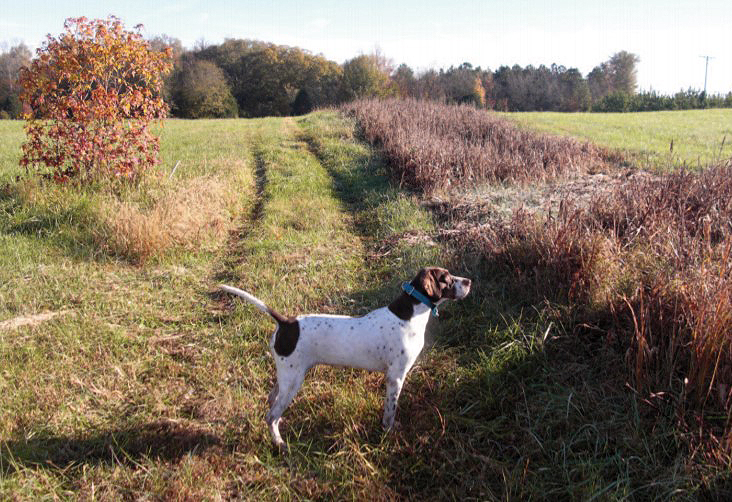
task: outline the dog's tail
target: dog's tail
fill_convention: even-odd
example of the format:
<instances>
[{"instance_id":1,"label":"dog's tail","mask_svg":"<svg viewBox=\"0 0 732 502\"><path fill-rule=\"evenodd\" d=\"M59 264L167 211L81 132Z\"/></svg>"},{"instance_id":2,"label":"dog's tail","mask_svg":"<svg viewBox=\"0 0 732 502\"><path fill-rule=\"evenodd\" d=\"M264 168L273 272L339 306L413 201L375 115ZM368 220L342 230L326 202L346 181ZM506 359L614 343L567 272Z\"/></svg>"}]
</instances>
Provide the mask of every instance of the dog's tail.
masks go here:
<instances>
[{"instance_id":1,"label":"dog's tail","mask_svg":"<svg viewBox=\"0 0 732 502\"><path fill-rule=\"evenodd\" d=\"M219 288L231 294L241 297L256 307L263 312L268 314L272 317L279 323L289 321L289 319L270 308L262 301L249 293L238 288L226 285L219 285Z\"/></svg>"}]
</instances>

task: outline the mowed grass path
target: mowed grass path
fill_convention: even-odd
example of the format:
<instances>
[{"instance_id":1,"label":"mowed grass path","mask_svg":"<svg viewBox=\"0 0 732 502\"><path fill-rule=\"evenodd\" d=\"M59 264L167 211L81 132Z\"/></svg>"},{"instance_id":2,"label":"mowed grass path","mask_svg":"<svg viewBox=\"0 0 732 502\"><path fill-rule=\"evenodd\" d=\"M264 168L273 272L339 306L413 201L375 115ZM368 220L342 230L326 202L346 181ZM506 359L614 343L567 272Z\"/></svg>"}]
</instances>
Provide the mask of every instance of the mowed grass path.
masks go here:
<instances>
[{"instance_id":1,"label":"mowed grass path","mask_svg":"<svg viewBox=\"0 0 732 502\"><path fill-rule=\"evenodd\" d=\"M549 112L503 113L501 115L522 125L544 132L581 138L605 146L627 152L633 163L642 168L666 169L683 165L693 168L730 159L732 155L732 109L710 109L706 110L671 111L632 113L567 113Z\"/></svg>"}]
</instances>

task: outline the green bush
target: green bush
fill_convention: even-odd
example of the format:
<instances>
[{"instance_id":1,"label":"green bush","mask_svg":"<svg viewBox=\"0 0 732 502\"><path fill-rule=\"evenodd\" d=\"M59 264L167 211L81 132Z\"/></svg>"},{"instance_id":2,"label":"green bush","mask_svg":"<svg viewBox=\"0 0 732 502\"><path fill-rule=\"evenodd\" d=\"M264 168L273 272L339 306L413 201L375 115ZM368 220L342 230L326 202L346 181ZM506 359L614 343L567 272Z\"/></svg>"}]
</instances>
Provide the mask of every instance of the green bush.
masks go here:
<instances>
[{"instance_id":1,"label":"green bush","mask_svg":"<svg viewBox=\"0 0 732 502\"><path fill-rule=\"evenodd\" d=\"M238 116L238 105L230 90L223 71L213 62L193 59L183 64L176 78L174 96L175 109L173 114L185 118L225 118Z\"/></svg>"},{"instance_id":2,"label":"green bush","mask_svg":"<svg viewBox=\"0 0 732 502\"><path fill-rule=\"evenodd\" d=\"M626 92L622 91L617 91L604 96L600 101L593 105L592 111L603 112L627 112L631 111L632 96Z\"/></svg>"}]
</instances>

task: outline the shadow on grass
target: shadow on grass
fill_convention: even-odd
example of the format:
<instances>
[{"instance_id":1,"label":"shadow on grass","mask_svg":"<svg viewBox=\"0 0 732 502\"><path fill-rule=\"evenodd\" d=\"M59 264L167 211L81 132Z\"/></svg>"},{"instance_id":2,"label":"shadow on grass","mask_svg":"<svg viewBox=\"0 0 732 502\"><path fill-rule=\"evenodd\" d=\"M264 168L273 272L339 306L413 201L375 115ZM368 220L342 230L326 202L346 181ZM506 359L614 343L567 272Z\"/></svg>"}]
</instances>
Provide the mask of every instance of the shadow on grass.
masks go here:
<instances>
[{"instance_id":1,"label":"shadow on grass","mask_svg":"<svg viewBox=\"0 0 732 502\"><path fill-rule=\"evenodd\" d=\"M11 236L16 235L35 239L43 246L52 246L73 259L95 259L100 257L97 245L88 229L93 222L90 214L89 201L83 197L71 204L63 204L44 202L40 204L24 201L22 196L17 192L18 188L9 185L0 188L0 233Z\"/></svg>"},{"instance_id":2,"label":"shadow on grass","mask_svg":"<svg viewBox=\"0 0 732 502\"><path fill-rule=\"evenodd\" d=\"M439 322L431 322L428 337L434 332L435 349L426 348L406 382L396 415L402 429L383 435L380 425L381 408L339 401L337 394L322 393L326 402L313 416L312 403L295 402L286 415L282 433L290 440L300 436L295 452L301 469L321 469L310 456L318 458L335 451L353 458L346 463L352 477L373 475L391 490L406 498L553 499L584 500L592 498L666 498L679 493L694 494L700 482L680 472L681 453L670 422L643 423L635 398L623 387L625 377L622 357L593 332L574 333L572 315L544 302L544 289L519 284L504 267L477 259L472 263L427 247L423 241L412 244L399 237L401 227L383 219L382 207L403 196L388 181L378 158L354 151L346 155L317 133L303 131L301 138L333 177L335 194L354 217L355 231L373 253L385 237L397 241L388 251L366 259L369 287L347 295L350 313L357 316L386 304L399 293L398 284L436 259L477 281L469 299L443 308ZM384 381L373 380L365 387L382 395ZM563 299L564 291L554 291L550 298ZM412 215L402 211L400 224ZM323 476L341 478L343 472Z\"/></svg>"},{"instance_id":3,"label":"shadow on grass","mask_svg":"<svg viewBox=\"0 0 732 502\"><path fill-rule=\"evenodd\" d=\"M135 464L146 458L168 461L175 461L188 454L200 454L211 447L220 445L221 441L216 436L201 430L167 422L154 422L131 428L103 432L85 437L43 436L27 439L9 440L0 442L0 472L8 476L21 468L48 469L61 469L81 465L126 465Z\"/></svg>"}]
</instances>

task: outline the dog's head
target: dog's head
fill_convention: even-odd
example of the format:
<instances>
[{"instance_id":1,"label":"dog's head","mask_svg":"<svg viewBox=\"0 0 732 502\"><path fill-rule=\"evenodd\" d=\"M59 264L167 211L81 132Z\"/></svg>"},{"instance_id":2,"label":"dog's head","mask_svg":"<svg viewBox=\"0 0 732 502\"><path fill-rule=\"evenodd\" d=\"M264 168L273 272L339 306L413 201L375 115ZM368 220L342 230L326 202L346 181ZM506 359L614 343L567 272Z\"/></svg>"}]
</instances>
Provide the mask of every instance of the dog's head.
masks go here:
<instances>
[{"instance_id":1,"label":"dog's head","mask_svg":"<svg viewBox=\"0 0 732 502\"><path fill-rule=\"evenodd\" d=\"M453 276L448 270L438 267L428 267L420 270L416 276L411 282L412 286L430 299L433 303L438 304L447 299L455 299L459 300L464 298L468 295L471 285L471 280L463 277Z\"/></svg>"}]
</instances>

